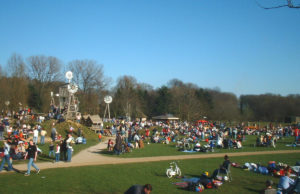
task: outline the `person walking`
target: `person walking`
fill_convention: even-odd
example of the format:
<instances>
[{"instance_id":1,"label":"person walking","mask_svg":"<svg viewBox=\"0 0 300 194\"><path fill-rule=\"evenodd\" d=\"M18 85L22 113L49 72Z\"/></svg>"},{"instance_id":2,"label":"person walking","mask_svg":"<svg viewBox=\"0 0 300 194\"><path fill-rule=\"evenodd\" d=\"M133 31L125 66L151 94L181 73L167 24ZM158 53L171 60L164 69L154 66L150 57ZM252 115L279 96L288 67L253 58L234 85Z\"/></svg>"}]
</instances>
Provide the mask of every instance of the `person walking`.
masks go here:
<instances>
[{"instance_id":1,"label":"person walking","mask_svg":"<svg viewBox=\"0 0 300 194\"><path fill-rule=\"evenodd\" d=\"M26 153L24 159L25 161L28 155L29 158L28 167L27 173L26 171L25 176L30 176L31 166L33 166L36 170L38 175L40 171L40 170L35 164L34 162L36 162L37 156L37 148L35 144L34 145L32 138L29 142L29 145L26 151Z\"/></svg>"},{"instance_id":2,"label":"person walking","mask_svg":"<svg viewBox=\"0 0 300 194\"><path fill-rule=\"evenodd\" d=\"M12 169L12 165L10 161L10 153L9 155L10 151L10 145L6 142L8 141L4 141L4 156L2 160L2 162L0 168L0 172L1 172L4 166L4 165L6 161L8 165L8 171L11 171Z\"/></svg>"}]
</instances>

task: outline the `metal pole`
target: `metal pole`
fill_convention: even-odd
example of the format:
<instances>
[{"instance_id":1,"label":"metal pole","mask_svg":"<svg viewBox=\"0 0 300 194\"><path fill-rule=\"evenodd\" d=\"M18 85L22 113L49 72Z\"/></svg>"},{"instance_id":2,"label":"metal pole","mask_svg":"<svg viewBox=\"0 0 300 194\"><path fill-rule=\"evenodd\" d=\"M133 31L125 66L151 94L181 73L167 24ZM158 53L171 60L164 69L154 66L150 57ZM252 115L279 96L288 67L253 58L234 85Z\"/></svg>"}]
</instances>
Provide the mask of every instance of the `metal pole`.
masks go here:
<instances>
[{"instance_id":1,"label":"metal pole","mask_svg":"<svg viewBox=\"0 0 300 194\"><path fill-rule=\"evenodd\" d=\"M107 104L106 106L103 118L105 118L107 108Z\"/></svg>"},{"instance_id":2,"label":"metal pole","mask_svg":"<svg viewBox=\"0 0 300 194\"><path fill-rule=\"evenodd\" d=\"M110 111L109 104L106 105L108 105L108 109L109 121L110 119Z\"/></svg>"}]
</instances>

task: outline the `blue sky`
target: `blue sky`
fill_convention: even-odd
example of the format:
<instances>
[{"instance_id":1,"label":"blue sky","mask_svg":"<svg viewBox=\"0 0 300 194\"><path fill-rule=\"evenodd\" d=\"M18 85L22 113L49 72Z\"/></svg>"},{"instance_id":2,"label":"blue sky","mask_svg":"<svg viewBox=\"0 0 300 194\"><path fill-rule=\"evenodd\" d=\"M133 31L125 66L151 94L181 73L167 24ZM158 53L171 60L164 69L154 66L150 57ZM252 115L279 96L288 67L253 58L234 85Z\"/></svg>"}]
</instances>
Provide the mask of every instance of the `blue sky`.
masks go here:
<instances>
[{"instance_id":1,"label":"blue sky","mask_svg":"<svg viewBox=\"0 0 300 194\"><path fill-rule=\"evenodd\" d=\"M0 63L4 66L12 53L16 52L25 58L34 55L56 56L66 64L71 60L80 59L93 59L104 66L104 74L116 81L119 76L126 75L134 76L140 82L148 83L156 88L166 84L169 80L176 78L186 82L194 83L203 88L211 88L218 87L223 91L234 93L238 95L271 93L284 95L300 93L300 9L280 8L282 9L264 10L257 6L255 0L163 0L38 0L9 1L0 0ZM260 0L261 4L268 5L277 5L285 0Z\"/></svg>"}]
</instances>

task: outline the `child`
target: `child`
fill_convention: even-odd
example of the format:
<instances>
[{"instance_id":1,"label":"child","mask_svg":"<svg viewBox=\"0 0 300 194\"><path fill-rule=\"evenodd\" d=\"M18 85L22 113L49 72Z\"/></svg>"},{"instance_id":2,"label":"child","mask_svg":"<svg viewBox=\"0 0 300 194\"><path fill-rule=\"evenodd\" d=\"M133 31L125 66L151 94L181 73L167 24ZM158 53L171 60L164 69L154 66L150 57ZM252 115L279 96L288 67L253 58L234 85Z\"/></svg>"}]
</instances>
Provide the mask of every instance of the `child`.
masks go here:
<instances>
[{"instance_id":1,"label":"child","mask_svg":"<svg viewBox=\"0 0 300 194\"><path fill-rule=\"evenodd\" d=\"M69 133L72 134L73 134L74 128L71 126L69 130Z\"/></svg>"},{"instance_id":2,"label":"child","mask_svg":"<svg viewBox=\"0 0 300 194\"><path fill-rule=\"evenodd\" d=\"M113 142L110 138L108 142L108 148L107 146L108 150L108 151L112 151L113 149Z\"/></svg>"},{"instance_id":3,"label":"child","mask_svg":"<svg viewBox=\"0 0 300 194\"><path fill-rule=\"evenodd\" d=\"M60 160L60 145L58 144L56 144L56 148L55 157L56 158L55 162L59 162Z\"/></svg>"},{"instance_id":4,"label":"child","mask_svg":"<svg viewBox=\"0 0 300 194\"><path fill-rule=\"evenodd\" d=\"M98 135L99 142L101 142L102 136L100 132Z\"/></svg>"},{"instance_id":5,"label":"child","mask_svg":"<svg viewBox=\"0 0 300 194\"><path fill-rule=\"evenodd\" d=\"M61 134L58 134L57 139L57 140L61 140L62 138Z\"/></svg>"},{"instance_id":6,"label":"child","mask_svg":"<svg viewBox=\"0 0 300 194\"><path fill-rule=\"evenodd\" d=\"M55 155L54 150L54 146L52 141L49 147L49 157L51 157L52 153L54 157Z\"/></svg>"}]
</instances>

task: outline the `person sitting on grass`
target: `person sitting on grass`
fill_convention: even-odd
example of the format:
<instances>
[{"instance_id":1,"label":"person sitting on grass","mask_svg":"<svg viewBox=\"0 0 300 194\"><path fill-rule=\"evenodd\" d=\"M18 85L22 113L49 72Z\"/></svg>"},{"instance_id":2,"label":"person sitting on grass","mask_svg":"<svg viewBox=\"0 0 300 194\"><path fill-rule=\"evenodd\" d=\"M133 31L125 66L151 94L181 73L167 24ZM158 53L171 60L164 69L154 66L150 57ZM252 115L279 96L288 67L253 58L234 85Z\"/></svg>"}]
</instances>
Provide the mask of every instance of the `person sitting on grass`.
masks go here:
<instances>
[{"instance_id":1,"label":"person sitting on grass","mask_svg":"<svg viewBox=\"0 0 300 194\"><path fill-rule=\"evenodd\" d=\"M290 178L290 172L288 171L286 171L285 176L282 176L279 181L278 186L278 190L282 192L282 194L287 194L291 192L294 188L295 182L294 180Z\"/></svg>"},{"instance_id":2,"label":"person sitting on grass","mask_svg":"<svg viewBox=\"0 0 300 194\"><path fill-rule=\"evenodd\" d=\"M276 194L277 193L276 189L272 188L273 182L272 180L267 180L266 183L266 188L260 193L263 194Z\"/></svg>"},{"instance_id":3,"label":"person sitting on grass","mask_svg":"<svg viewBox=\"0 0 300 194\"><path fill-rule=\"evenodd\" d=\"M225 155L224 157L224 161L222 165L220 165L220 168L215 170L212 175L211 177L212 179L216 179L217 176L220 169L221 174L222 173L226 173L229 168L229 166L231 163L229 159L228 155Z\"/></svg>"},{"instance_id":4,"label":"person sitting on grass","mask_svg":"<svg viewBox=\"0 0 300 194\"><path fill-rule=\"evenodd\" d=\"M145 184L144 186L140 185L134 185L129 188L124 194L150 194L153 189L152 190L152 185L150 184Z\"/></svg>"}]
</instances>

